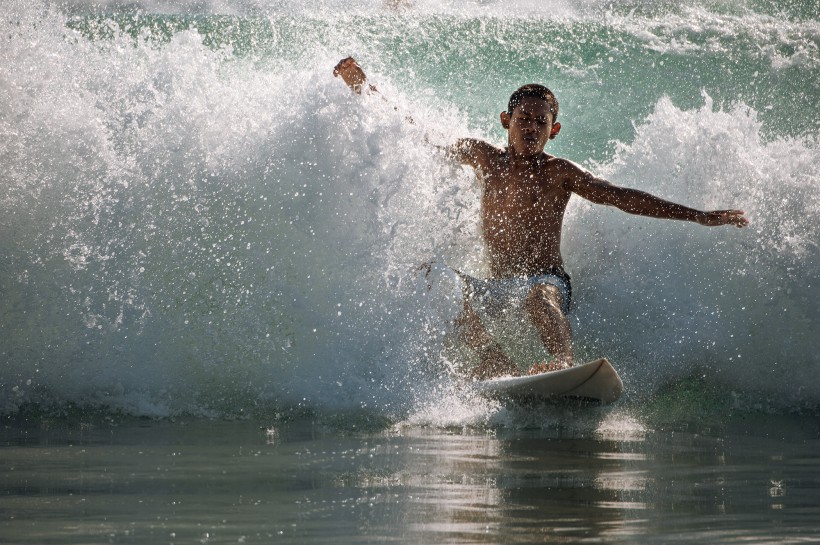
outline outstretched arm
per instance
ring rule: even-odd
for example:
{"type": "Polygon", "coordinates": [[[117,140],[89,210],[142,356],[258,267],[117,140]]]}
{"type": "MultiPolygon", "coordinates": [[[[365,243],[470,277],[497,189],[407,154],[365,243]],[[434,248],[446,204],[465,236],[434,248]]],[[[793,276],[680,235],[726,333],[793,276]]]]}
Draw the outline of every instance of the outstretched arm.
{"type": "Polygon", "coordinates": [[[744,216],[744,212],[740,210],[701,211],[668,201],[639,190],[617,186],[594,176],[569,163],[566,168],[574,171],[567,177],[568,189],[582,197],[595,203],[614,206],[626,212],[649,217],[693,221],[705,226],[733,225],[740,228],[748,225],[749,221],[744,216]]]}
{"type": "MultiPolygon", "coordinates": [[[[489,144],[479,140],[466,138],[458,140],[455,144],[446,147],[430,144],[442,151],[462,164],[468,165],[482,170],[487,168],[493,156],[499,154],[498,150],[489,144]]],[[[341,77],[346,84],[357,94],[361,94],[363,89],[367,89],[372,92],[378,92],[375,86],[367,83],[366,75],[361,67],[353,57],[348,57],[340,61],[334,68],[333,73],[334,77],[341,77]]],[[[414,123],[413,119],[409,117],[407,119],[410,123],[414,123]]]]}

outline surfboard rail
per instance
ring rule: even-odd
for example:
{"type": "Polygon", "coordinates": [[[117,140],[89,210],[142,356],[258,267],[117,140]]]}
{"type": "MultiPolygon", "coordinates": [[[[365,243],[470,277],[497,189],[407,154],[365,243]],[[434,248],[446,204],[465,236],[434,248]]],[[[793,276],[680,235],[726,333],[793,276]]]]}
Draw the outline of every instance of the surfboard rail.
{"type": "Polygon", "coordinates": [[[623,383],[616,370],[605,357],[565,369],[532,375],[501,377],[474,382],[474,386],[480,392],[491,397],[506,398],[572,397],[592,399],[605,404],[615,402],[623,392],[623,383]]]}

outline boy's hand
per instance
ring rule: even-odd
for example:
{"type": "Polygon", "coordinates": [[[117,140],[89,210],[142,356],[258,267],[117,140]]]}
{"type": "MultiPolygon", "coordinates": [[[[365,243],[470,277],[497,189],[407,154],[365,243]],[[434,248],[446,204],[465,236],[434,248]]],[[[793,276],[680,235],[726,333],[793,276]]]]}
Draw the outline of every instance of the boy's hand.
{"type": "Polygon", "coordinates": [[[717,211],[710,211],[701,213],[696,220],[700,225],[711,226],[733,225],[739,228],[744,227],[749,224],[749,220],[744,217],[744,212],[740,210],[721,210],[717,211]]]}
{"type": "Polygon", "coordinates": [[[334,77],[340,76],[347,85],[356,93],[360,94],[366,81],[366,75],[356,61],[352,57],[348,57],[338,62],[333,71],[334,77]]]}

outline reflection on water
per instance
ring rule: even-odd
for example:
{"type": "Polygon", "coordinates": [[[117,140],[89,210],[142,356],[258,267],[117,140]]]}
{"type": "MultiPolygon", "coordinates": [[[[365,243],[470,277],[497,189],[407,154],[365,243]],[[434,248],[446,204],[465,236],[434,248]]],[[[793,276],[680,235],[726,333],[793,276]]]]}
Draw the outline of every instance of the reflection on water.
{"type": "Polygon", "coordinates": [[[639,454],[623,452],[621,443],[608,439],[576,437],[544,437],[541,431],[474,435],[446,436],[427,430],[410,430],[414,439],[425,443],[424,456],[407,459],[408,474],[425,477],[414,484],[423,500],[408,506],[408,517],[415,522],[410,527],[431,542],[443,540],[461,542],[529,542],[537,536],[539,540],[599,537],[611,536],[623,531],[625,522],[621,509],[634,509],[639,502],[622,501],[624,482],[634,489],[642,487],[646,477],[642,469],[629,467],[627,460],[640,458],[639,454]]]}
{"type": "Polygon", "coordinates": [[[755,423],[755,434],[727,433],[720,436],[645,429],[638,423],[612,413],[601,417],[595,430],[486,428],[448,429],[401,425],[385,431],[353,434],[310,421],[264,425],[248,422],[149,422],[43,426],[8,426],[3,429],[1,487],[4,498],[0,533],[5,543],[384,543],[505,543],[562,542],[651,543],[670,542],[726,543],[742,541],[788,543],[820,534],[820,462],[817,424],[807,420],[755,423]]]}

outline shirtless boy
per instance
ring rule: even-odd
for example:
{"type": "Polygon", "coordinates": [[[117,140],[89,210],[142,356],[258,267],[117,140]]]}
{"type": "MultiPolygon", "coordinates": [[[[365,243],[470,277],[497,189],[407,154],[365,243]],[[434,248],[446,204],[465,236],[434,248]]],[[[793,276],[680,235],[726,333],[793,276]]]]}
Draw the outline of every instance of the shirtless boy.
{"type": "MultiPolygon", "coordinates": [[[[483,325],[471,302],[476,294],[494,296],[508,289],[517,291],[523,285],[523,308],[539,333],[541,340],[555,359],[549,364],[537,364],[528,372],[537,373],[568,367],[573,364],[572,333],[566,314],[569,310],[571,293],[569,276],[564,272],[560,246],[563,217],[570,197],[574,193],[594,203],[614,206],[628,213],[656,218],[692,221],[705,226],[733,225],[742,228],[749,223],[741,210],[700,211],[662,199],[642,191],[618,186],[595,176],[570,161],[544,153],[545,144],[559,134],[558,103],[553,94],[543,86],[532,84],[519,88],[511,95],[507,110],[500,113],[501,124],[508,132],[507,148],[500,149],[477,139],[461,139],[446,150],[460,162],[474,168],[484,187],[481,203],[482,234],[486,245],[492,279],[483,282],[468,278],[463,312],[456,322],[466,343],[479,355],[481,362],[472,374],[481,379],[504,375],[519,375],[518,367],[505,354],[483,325]]],[[[353,58],[345,58],[334,68],[334,76],[339,76],[358,94],[365,88],[375,92],[375,87],[366,84],[366,75],[353,58]]]]}

